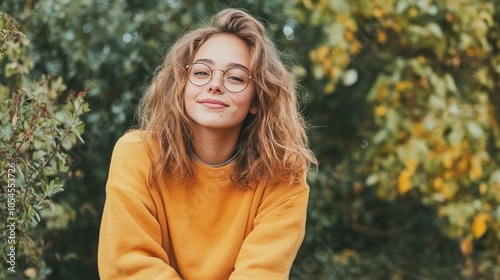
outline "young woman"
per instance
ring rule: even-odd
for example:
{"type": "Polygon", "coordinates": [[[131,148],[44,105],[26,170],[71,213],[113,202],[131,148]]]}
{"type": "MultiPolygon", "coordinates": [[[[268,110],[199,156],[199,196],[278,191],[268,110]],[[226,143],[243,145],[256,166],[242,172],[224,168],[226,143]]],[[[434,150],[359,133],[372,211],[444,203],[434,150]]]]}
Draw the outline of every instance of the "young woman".
{"type": "Polygon", "coordinates": [[[212,25],[189,32],[176,42],[158,69],[150,86],[138,107],[140,129],[127,133],[117,142],[112,157],[100,234],[98,259],[101,279],[288,279],[290,268],[304,236],[307,204],[309,189],[305,180],[306,171],[317,161],[308,147],[304,121],[299,114],[293,78],[281,61],[262,24],[245,12],[234,9],[226,9],[214,16],[212,25]]]}

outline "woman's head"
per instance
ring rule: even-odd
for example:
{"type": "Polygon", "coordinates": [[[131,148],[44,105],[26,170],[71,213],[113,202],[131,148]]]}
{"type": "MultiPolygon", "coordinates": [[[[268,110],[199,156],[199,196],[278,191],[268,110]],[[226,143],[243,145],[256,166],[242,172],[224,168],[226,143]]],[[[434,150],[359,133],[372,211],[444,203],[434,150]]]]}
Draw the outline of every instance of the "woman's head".
{"type": "MultiPolygon", "coordinates": [[[[250,54],[249,49],[245,42],[231,34],[217,34],[205,41],[196,52],[192,63],[187,66],[189,80],[184,89],[184,103],[187,114],[192,120],[196,132],[202,129],[211,130],[213,134],[220,135],[223,130],[225,135],[232,135],[235,142],[244,120],[250,114],[255,114],[257,109],[255,98],[255,85],[249,72],[250,62],[250,54]]],[[[194,139],[198,139],[197,134],[194,139]]]]}
{"type": "MultiPolygon", "coordinates": [[[[251,78],[250,84],[240,93],[251,94],[251,103],[243,114],[244,118],[239,141],[241,150],[236,160],[236,171],[233,179],[242,187],[254,180],[271,180],[271,179],[295,181],[306,171],[310,163],[315,162],[314,156],[308,148],[304,122],[298,110],[294,79],[281,61],[274,45],[268,36],[263,25],[257,20],[245,12],[234,9],[226,9],[215,15],[210,25],[202,27],[185,34],[172,46],[162,64],[157,70],[149,88],[139,105],[138,112],[140,127],[156,140],[161,152],[155,155],[157,171],[153,170],[152,176],[156,177],[162,173],[171,171],[175,174],[180,174],[181,179],[189,179],[194,177],[191,157],[194,152],[194,124],[189,105],[186,101],[186,91],[194,85],[188,83],[188,76],[192,62],[200,62],[198,54],[203,45],[225,44],[228,40],[239,41],[246,54],[244,59],[238,62],[247,69],[251,78]]],[[[215,71],[213,80],[222,76],[215,71]]],[[[207,65],[219,69],[219,65],[207,65]]]]}

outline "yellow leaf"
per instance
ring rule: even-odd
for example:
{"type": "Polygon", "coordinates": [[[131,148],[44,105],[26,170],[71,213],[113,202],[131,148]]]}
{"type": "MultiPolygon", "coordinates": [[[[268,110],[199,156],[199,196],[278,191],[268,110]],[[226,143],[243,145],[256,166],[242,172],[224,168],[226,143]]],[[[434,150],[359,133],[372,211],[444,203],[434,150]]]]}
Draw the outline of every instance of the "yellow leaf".
{"type": "Polygon", "coordinates": [[[450,169],[453,165],[454,161],[454,157],[452,153],[447,151],[443,153],[443,161],[442,159],[443,165],[446,169],[450,169]]]}
{"type": "Polygon", "coordinates": [[[339,13],[337,16],[337,20],[340,24],[344,25],[347,21],[348,19],[347,15],[343,13],[339,13]]]}
{"type": "Polygon", "coordinates": [[[323,45],[317,49],[317,57],[318,61],[324,61],[327,57],[329,50],[329,49],[328,45],[323,45]]]}
{"type": "Polygon", "coordinates": [[[387,85],[388,84],[382,83],[378,89],[377,94],[377,99],[380,100],[384,100],[388,95],[389,89],[387,85]]]}
{"type": "Polygon", "coordinates": [[[353,41],[355,38],[354,33],[350,31],[346,31],[344,34],[345,39],[348,41],[353,41]]]}
{"type": "Polygon", "coordinates": [[[418,162],[413,158],[409,158],[404,161],[405,167],[408,172],[408,173],[411,177],[414,173],[418,164],[418,162]]]}
{"type": "Polygon", "coordinates": [[[458,163],[457,168],[459,172],[464,173],[468,170],[468,161],[467,157],[462,157],[462,158],[458,163]]]}
{"type": "Polygon", "coordinates": [[[449,180],[453,178],[454,178],[455,174],[450,170],[448,170],[444,172],[443,175],[443,176],[445,180],[449,180]]]}
{"type": "Polygon", "coordinates": [[[344,26],[345,26],[347,30],[355,31],[357,30],[357,26],[356,21],[351,18],[347,18],[345,23],[344,26]]]}
{"type": "Polygon", "coordinates": [[[479,213],[474,219],[472,227],[472,232],[475,238],[481,238],[487,230],[488,226],[487,227],[487,223],[490,219],[491,218],[489,214],[485,213],[479,213]]]}
{"type": "Polygon", "coordinates": [[[461,240],[460,244],[460,248],[463,255],[469,255],[472,253],[473,249],[473,245],[471,240],[469,239],[471,238],[465,238],[461,240]]]}
{"type": "Polygon", "coordinates": [[[491,211],[491,205],[488,203],[484,203],[483,208],[485,211],[491,211]]]}
{"type": "Polygon", "coordinates": [[[328,70],[328,73],[329,77],[330,77],[334,79],[338,77],[340,73],[340,69],[334,66],[332,67],[328,70]]]}
{"type": "Polygon", "coordinates": [[[362,48],[362,46],[360,42],[356,40],[351,43],[350,48],[349,48],[351,53],[354,54],[355,54],[359,53],[362,48]]]}
{"type": "Polygon", "coordinates": [[[381,116],[385,116],[387,112],[387,109],[384,105],[380,105],[375,108],[375,115],[381,117],[381,116]]]}
{"type": "Polygon", "coordinates": [[[437,190],[443,189],[442,188],[444,184],[444,182],[442,178],[440,177],[438,177],[434,179],[433,184],[434,188],[437,190]]]}
{"type": "Polygon", "coordinates": [[[329,71],[330,68],[331,70],[332,66],[333,68],[332,61],[328,59],[324,60],[321,61],[323,61],[322,65],[325,72],[329,71]]]}
{"type": "Polygon", "coordinates": [[[395,84],[395,90],[401,92],[411,89],[413,87],[413,83],[410,81],[402,81],[395,84]]]}
{"type": "Polygon", "coordinates": [[[381,31],[377,33],[377,40],[379,43],[384,44],[387,40],[387,34],[385,32],[381,31]]]}
{"type": "Polygon", "coordinates": [[[443,196],[447,199],[449,200],[453,199],[457,191],[457,185],[453,183],[449,182],[445,182],[443,186],[440,191],[443,196]]]}
{"type": "Polygon", "coordinates": [[[335,90],[336,87],[335,86],[334,82],[331,81],[326,84],[324,89],[324,93],[328,95],[328,94],[332,94],[335,90]]]}
{"type": "Polygon", "coordinates": [[[424,127],[423,127],[422,123],[413,123],[411,126],[412,134],[415,136],[413,137],[418,137],[422,135],[423,135],[424,131],[424,127]]]}
{"type": "Polygon", "coordinates": [[[397,186],[399,193],[403,195],[404,194],[409,191],[412,187],[411,176],[412,176],[412,172],[407,170],[403,170],[400,175],[398,179],[398,183],[397,186]]]}
{"type": "Polygon", "coordinates": [[[414,7],[413,7],[409,10],[409,14],[408,12],[410,18],[413,18],[417,16],[418,14],[418,10],[414,7]]]}
{"type": "Polygon", "coordinates": [[[486,194],[486,193],[488,189],[486,184],[485,183],[481,183],[479,187],[480,193],[482,195],[486,194]]]}
{"type": "Polygon", "coordinates": [[[470,176],[472,180],[477,180],[481,178],[483,176],[482,161],[480,157],[473,157],[471,161],[471,168],[469,172],[470,176]]]}
{"type": "Polygon", "coordinates": [[[380,18],[384,15],[383,14],[382,10],[378,7],[376,7],[373,11],[373,15],[378,18],[380,18]]]}

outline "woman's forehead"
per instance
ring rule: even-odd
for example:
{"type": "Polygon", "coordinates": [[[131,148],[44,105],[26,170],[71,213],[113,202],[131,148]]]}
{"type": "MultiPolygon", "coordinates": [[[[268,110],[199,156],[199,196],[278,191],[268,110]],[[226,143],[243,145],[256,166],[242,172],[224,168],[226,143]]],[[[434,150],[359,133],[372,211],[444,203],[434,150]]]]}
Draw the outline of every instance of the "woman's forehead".
{"type": "Polygon", "coordinates": [[[212,37],[203,43],[195,54],[194,61],[198,61],[202,60],[211,66],[218,68],[227,68],[233,66],[240,65],[246,68],[250,68],[250,50],[244,41],[234,35],[226,34],[219,34],[212,37]]]}

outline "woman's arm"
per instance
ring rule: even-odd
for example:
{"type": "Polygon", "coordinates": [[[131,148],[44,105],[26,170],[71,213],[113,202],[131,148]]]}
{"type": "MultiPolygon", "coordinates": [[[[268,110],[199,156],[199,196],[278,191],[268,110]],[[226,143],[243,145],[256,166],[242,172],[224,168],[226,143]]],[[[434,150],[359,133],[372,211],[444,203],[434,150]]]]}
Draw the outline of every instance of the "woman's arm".
{"type": "Polygon", "coordinates": [[[234,272],[230,275],[230,280],[243,279],[288,279],[291,267],[304,237],[307,206],[309,193],[309,189],[304,181],[300,184],[289,187],[280,187],[273,190],[271,194],[265,196],[259,208],[254,224],[254,228],[246,238],[238,255],[236,262],[234,272]]]}
{"type": "Polygon", "coordinates": [[[143,143],[139,136],[129,133],[118,141],[113,152],[106,191],[107,195],[100,230],[98,257],[98,263],[100,278],[104,280],[111,279],[181,279],[177,273],[169,264],[169,258],[162,246],[160,226],[155,216],[155,207],[148,190],[147,181],[150,164],[150,160],[143,143]]]}

